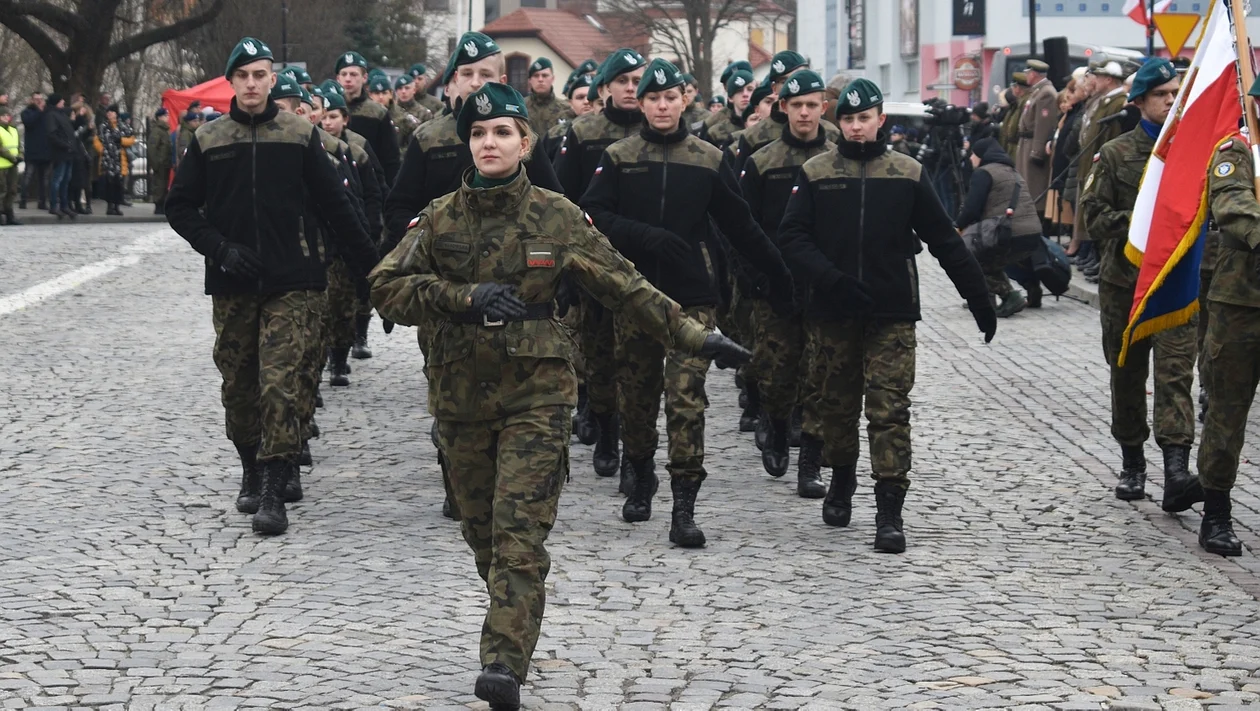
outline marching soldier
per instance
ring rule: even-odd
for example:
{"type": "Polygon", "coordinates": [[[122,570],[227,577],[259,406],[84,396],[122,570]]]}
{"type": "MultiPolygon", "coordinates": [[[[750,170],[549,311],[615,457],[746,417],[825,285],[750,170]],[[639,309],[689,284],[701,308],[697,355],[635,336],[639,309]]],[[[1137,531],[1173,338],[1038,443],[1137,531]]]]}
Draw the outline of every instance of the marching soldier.
{"type": "MultiPolygon", "coordinates": [[[[787,120],[776,101],[771,108],[770,119],[744,131],[737,144],[735,168],[737,172],[742,170],[749,157],[762,147],[778,139],[787,120]]],[[[771,94],[776,96],[783,83],[791,74],[800,69],[809,69],[809,62],[796,51],[786,50],[775,54],[771,64],[771,70],[766,79],[771,83],[771,94]]],[[[840,131],[828,121],[821,124],[828,139],[834,143],[840,139],[840,131]]]]}
{"type": "Polygon", "coordinates": [[[589,91],[593,82],[592,75],[574,74],[564,88],[565,95],[568,100],[568,106],[565,113],[558,119],[556,124],[550,129],[542,143],[543,154],[554,162],[565,137],[573,121],[597,110],[595,103],[589,100],[589,91]]]}
{"type": "Polygon", "coordinates": [[[1012,83],[1008,90],[1007,106],[1002,119],[999,130],[999,140],[1005,152],[1012,156],[1017,154],[1019,135],[1019,123],[1022,116],[1024,103],[1028,96],[1028,86],[1026,74],[1022,72],[1015,72],[1012,76],[1012,83]]]}
{"type": "Polygon", "coordinates": [[[152,192],[155,215],[164,215],[165,203],[170,177],[173,150],[171,139],[171,130],[167,108],[158,108],[149,127],[146,155],[150,165],[153,178],[152,192]]]}
{"type": "Polygon", "coordinates": [[[566,107],[555,95],[553,90],[555,78],[553,66],[551,60],[545,57],[539,57],[530,65],[528,81],[531,92],[526,99],[526,106],[530,116],[531,125],[538,136],[542,137],[547,135],[550,129],[564,112],[566,107]]]}
{"type": "Polygon", "coordinates": [[[838,111],[843,137],[836,150],[809,159],[800,171],[779,230],[779,244],[796,277],[812,287],[806,324],[819,346],[813,368],[821,369],[824,387],[819,403],[827,461],[833,468],[832,482],[822,509],[825,524],[845,527],[850,522],[859,448],[858,425],[864,400],[877,507],[875,551],[901,553],[906,547],[901,514],[911,471],[910,394],[915,378],[915,324],[921,317],[915,255],[921,241],[935,256],[967,303],[987,343],[993,338],[998,323],[981,268],[963,242],[935,194],[929,177],[917,161],[887,149],[882,93],[873,82],[857,78],[842,91],[838,111]]]}
{"type": "Polygon", "coordinates": [[[414,99],[415,91],[414,79],[408,74],[403,74],[394,81],[394,99],[390,106],[390,115],[398,131],[400,150],[404,150],[409,142],[412,135],[419,126],[433,118],[434,113],[414,99]]]}
{"type": "Polygon", "coordinates": [[[1125,256],[1131,214],[1137,198],[1141,176],[1181,84],[1173,66],[1167,59],[1151,58],[1137,72],[1127,98],[1142,112],[1139,126],[1104,145],[1082,189],[1080,202],[1085,212],[1087,231],[1101,253],[1099,300],[1105,358],[1109,366],[1112,410],[1111,432],[1122,450],[1122,469],[1114,495],[1120,500],[1139,500],[1145,497],[1146,463],[1143,446],[1152,433],[1148,421],[1146,386],[1152,355],[1154,360],[1154,426],[1156,442],[1163,452],[1165,476],[1163,510],[1171,512],[1184,511],[1203,499],[1203,491],[1188,468],[1190,450],[1194,439],[1194,405],[1192,393],[1196,345],[1196,325],[1190,322],[1129,345],[1124,367],[1118,363],[1130,314],[1139,270],[1125,256]]]}
{"type": "Polygon", "coordinates": [[[701,124],[698,136],[721,150],[732,144],[732,135],[744,128],[744,113],[750,103],[752,95],[756,87],[752,72],[741,68],[730,72],[724,86],[729,98],[725,108],[716,114],[717,118],[701,124]]]}
{"type": "MultiPolygon", "coordinates": [[[[792,280],[777,250],[752,217],[729,167],[723,162],[720,151],[691,134],[680,121],[684,107],[682,73],[669,62],[656,58],[647,68],[635,91],[645,120],[639,134],[616,142],[605,149],[581,202],[598,227],[647,279],[682,306],[686,313],[711,328],[715,325],[719,280],[726,275],[714,273],[713,251],[719,248],[709,220],[715,223],[731,246],[767,279],[769,299],[781,315],[790,315],[793,298],[792,280]]],[[[704,465],[705,380],[711,362],[705,358],[669,357],[634,324],[618,318],[616,325],[622,439],[635,481],[621,512],[627,523],[650,520],[652,499],[658,486],[654,462],[659,436],[656,426],[663,391],[666,403],[669,472],[674,501],[669,540],[682,547],[704,547],[705,536],[693,520],[696,495],[707,474],[704,465]]]]}
{"type": "MultiPolygon", "coordinates": [[[[740,60],[731,63],[724,69],[719,78],[718,83],[724,89],[731,76],[738,71],[743,71],[753,75],[753,66],[746,60],[740,60]]],[[[727,103],[723,97],[715,96],[710,98],[706,108],[710,114],[703,122],[706,127],[725,118],[714,114],[722,113],[712,107],[716,101],[724,108],[727,103]]],[[[698,130],[696,135],[701,135],[698,130]]]]}
{"type": "MultiPolygon", "coordinates": [[[[1046,75],[1050,67],[1042,60],[1032,59],[1027,62],[1025,73],[1031,86],[1028,98],[1024,103],[1019,121],[1019,141],[1015,155],[1016,169],[1023,177],[1035,201],[1038,214],[1043,216],[1045,205],[1045,193],[1049,185],[1052,166],[1048,156],[1047,145],[1051,139],[1058,124],[1059,114],[1056,90],[1046,75]]],[[[1050,234],[1048,228],[1045,233],[1050,234]]]]}
{"type": "Polygon", "coordinates": [[[440,99],[427,92],[431,81],[426,65],[422,63],[415,63],[409,69],[407,74],[413,78],[414,92],[414,99],[420,104],[431,112],[433,116],[440,116],[446,108],[440,99]]]}
{"type": "Polygon", "coordinates": [[[686,82],[686,94],[685,98],[687,107],[683,115],[683,120],[692,132],[697,134],[702,127],[705,120],[709,118],[709,113],[702,104],[697,101],[699,92],[699,84],[695,77],[689,73],[685,73],[684,78],[686,82]]]}
{"type": "MultiPolygon", "coordinates": [[[[358,52],[350,51],[340,55],[335,65],[337,81],[351,115],[351,130],[365,137],[370,144],[385,173],[386,182],[392,183],[400,165],[400,153],[395,128],[385,107],[375,101],[369,101],[367,70],[368,66],[366,59],[358,52]]],[[[389,92],[388,79],[384,85],[384,91],[389,92]]]]}
{"type": "Polygon", "coordinates": [[[316,294],[327,286],[319,246],[301,228],[300,218],[310,204],[332,228],[331,234],[358,273],[366,274],[377,261],[376,249],[362,227],[313,127],[304,118],[281,112],[268,95],[275,79],[270,48],[248,36],[240,41],[230,55],[225,72],[235,94],[230,113],[199,128],[191,141],[166,202],[168,221],[206,260],[206,292],[212,296],[216,334],[215,361],[222,375],[228,435],[241,457],[243,476],[237,509],[252,514],[255,532],[275,535],[288,529],[283,497],[288,479],[296,473],[302,441],[300,415],[304,373],[318,315],[316,294]]]}

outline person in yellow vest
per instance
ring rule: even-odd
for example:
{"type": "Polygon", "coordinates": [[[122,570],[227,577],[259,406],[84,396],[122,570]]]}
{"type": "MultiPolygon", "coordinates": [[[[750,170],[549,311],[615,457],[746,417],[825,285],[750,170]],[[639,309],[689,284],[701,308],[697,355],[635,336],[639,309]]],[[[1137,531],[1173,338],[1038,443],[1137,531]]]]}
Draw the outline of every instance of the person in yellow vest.
{"type": "Polygon", "coordinates": [[[12,115],[7,105],[0,105],[0,209],[0,223],[15,226],[23,224],[16,219],[13,210],[13,202],[19,191],[18,164],[23,160],[18,129],[12,125],[12,115]]]}

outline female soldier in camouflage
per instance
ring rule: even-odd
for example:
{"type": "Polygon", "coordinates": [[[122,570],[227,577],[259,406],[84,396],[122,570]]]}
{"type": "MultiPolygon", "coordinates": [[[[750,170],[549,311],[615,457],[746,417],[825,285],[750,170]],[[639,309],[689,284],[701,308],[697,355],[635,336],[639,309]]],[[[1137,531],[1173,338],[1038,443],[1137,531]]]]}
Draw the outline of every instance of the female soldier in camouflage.
{"type": "Polygon", "coordinates": [[[475,167],[465,173],[456,192],[435,200],[415,219],[402,242],[370,275],[373,301],[383,317],[404,325],[437,321],[428,351],[429,409],[437,420],[440,446],[449,461],[452,498],[462,518],[462,529],[491,598],[481,638],[482,671],[474,691],[494,709],[515,709],[541,625],[550,560],[543,544],[555,520],[560,489],[567,476],[571,413],[576,397],[572,340],[555,316],[554,301],[562,276],[567,274],[608,308],[618,310],[650,335],[687,354],[748,360],[749,352],[684,315],[680,306],[652,288],[564,196],[531,185],[521,166],[535,142],[521,95],[505,84],[489,83],[468,97],[458,116],[458,135],[470,146],[475,167]]]}

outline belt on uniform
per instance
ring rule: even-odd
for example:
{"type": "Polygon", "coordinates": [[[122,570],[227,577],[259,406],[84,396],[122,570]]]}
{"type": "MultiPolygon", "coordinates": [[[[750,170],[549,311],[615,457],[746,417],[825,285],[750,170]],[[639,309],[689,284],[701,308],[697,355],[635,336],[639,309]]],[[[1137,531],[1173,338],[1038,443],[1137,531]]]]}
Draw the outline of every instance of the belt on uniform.
{"type": "Polygon", "coordinates": [[[526,304],[526,314],[518,318],[513,318],[497,321],[490,321],[484,314],[473,311],[452,315],[448,320],[455,323],[466,323],[479,324],[489,327],[500,327],[509,322],[535,320],[544,320],[553,318],[554,312],[554,306],[552,302],[532,303],[526,304]]]}

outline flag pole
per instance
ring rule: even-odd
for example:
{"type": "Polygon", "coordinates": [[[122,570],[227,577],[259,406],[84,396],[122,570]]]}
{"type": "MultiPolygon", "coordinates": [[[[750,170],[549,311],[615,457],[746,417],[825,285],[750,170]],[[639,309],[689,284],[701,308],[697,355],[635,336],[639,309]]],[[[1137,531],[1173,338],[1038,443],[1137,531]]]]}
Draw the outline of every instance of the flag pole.
{"type": "Polygon", "coordinates": [[[1244,0],[1227,0],[1231,11],[1230,18],[1234,29],[1240,96],[1243,103],[1243,114],[1251,147],[1253,166],[1253,181],[1256,198],[1260,202],[1260,128],[1257,119],[1255,98],[1247,94],[1256,78],[1252,62],[1252,53],[1245,22],[1246,14],[1244,0]]]}

